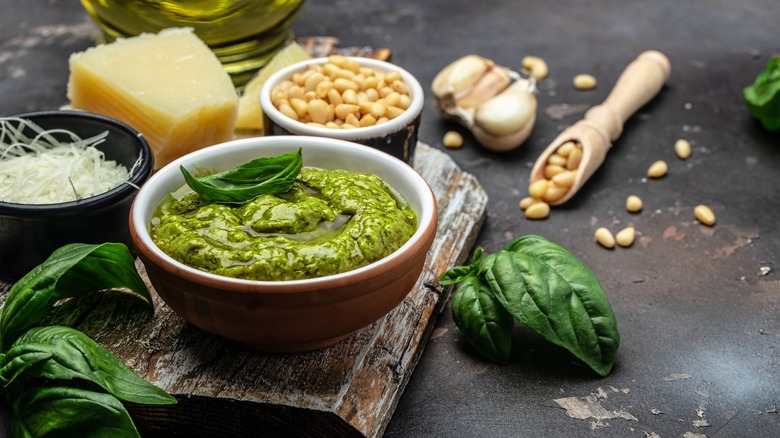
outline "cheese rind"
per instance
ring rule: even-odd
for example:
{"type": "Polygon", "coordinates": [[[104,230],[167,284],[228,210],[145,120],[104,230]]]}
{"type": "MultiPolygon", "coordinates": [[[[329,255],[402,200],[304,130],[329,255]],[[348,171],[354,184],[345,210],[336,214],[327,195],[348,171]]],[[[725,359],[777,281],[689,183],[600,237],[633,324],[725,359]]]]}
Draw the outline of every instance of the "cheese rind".
{"type": "Polygon", "coordinates": [[[238,107],[238,97],[230,78],[212,51],[188,28],[165,29],[157,34],[145,34],[94,47],[72,55],[69,60],[70,74],[68,85],[68,98],[74,108],[101,114],[123,121],[142,133],[149,143],[155,156],[155,170],[179,157],[201,148],[233,139],[238,107]]]}

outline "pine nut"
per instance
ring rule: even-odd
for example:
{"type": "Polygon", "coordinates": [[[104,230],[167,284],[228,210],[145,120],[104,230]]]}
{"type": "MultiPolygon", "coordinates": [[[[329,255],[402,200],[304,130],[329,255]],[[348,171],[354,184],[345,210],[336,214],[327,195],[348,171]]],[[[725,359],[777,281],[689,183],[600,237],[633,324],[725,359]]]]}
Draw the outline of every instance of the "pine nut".
{"type": "Polygon", "coordinates": [[[360,119],[357,118],[355,114],[348,114],[344,120],[344,124],[349,124],[355,126],[360,126],[360,127],[373,125],[375,121],[369,120],[367,116],[360,119]],[[366,123],[366,126],[361,124],[366,123]]]}
{"type": "Polygon", "coordinates": [[[459,148],[463,146],[463,139],[460,133],[453,131],[449,131],[445,133],[445,134],[442,140],[443,145],[448,148],[459,148]]]}
{"type": "Polygon", "coordinates": [[[612,234],[606,227],[601,227],[596,230],[595,234],[595,238],[598,243],[605,248],[610,249],[614,248],[615,244],[615,239],[612,234]]]}
{"type": "Polygon", "coordinates": [[[557,154],[553,154],[548,158],[547,163],[550,164],[565,167],[568,161],[566,157],[559,155],[556,153],[557,154]]]}
{"type": "Polygon", "coordinates": [[[685,160],[690,157],[691,153],[691,145],[687,140],[683,139],[678,139],[675,143],[674,147],[676,154],[680,159],[685,160]]]}
{"type": "Polygon", "coordinates": [[[297,113],[299,120],[305,118],[308,113],[308,104],[305,100],[294,98],[290,99],[290,105],[295,112],[297,113]]]}
{"type": "Polygon", "coordinates": [[[404,111],[403,109],[393,106],[388,106],[386,107],[385,116],[387,116],[391,120],[401,115],[404,111]]]}
{"type": "Polygon", "coordinates": [[[583,155],[582,149],[580,147],[574,146],[568,156],[567,162],[565,167],[569,170],[574,170],[578,169],[582,159],[583,155]]]}
{"type": "Polygon", "coordinates": [[[279,110],[281,113],[290,118],[297,121],[299,118],[297,112],[293,109],[289,103],[284,103],[280,105],[279,110]]]}
{"type": "Polygon", "coordinates": [[[328,97],[331,90],[338,91],[334,90],[333,83],[329,80],[324,79],[318,83],[315,89],[316,96],[321,99],[324,99],[328,97]]]}
{"type": "Polygon", "coordinates": [[[399,98],[399,101],[397,106],[403,109],[408,109],[408,108],[411,104],[411,100],[410,96],[401,94],[399,98]]]}
{"type": "Polygon", "coordinates": [[[579,74],[574,77],[573,82],[574,87],[578,90],[590,90],[596,87],[597,81],[595,77],[591,75],[587,74],[579,74]]]}
{"type": "Polygon", "coordinates": [[[576,144],[572,141],[568,141],[559,146],[557,150],[556,149],[556,154],[557,154],[564,157],[568,157],[572,150],[576,149],[577,148],[576,144]]]}
{"type": "Polygon", "coordinates": [[[542,200],[549,203],[553,203],[559,200],[564,197],[569,188],[565,187],[558,186],[553,183],[549,185],[546,191],[542,197],[542,200]]]}
{"type": "Polygon", "coordinates": [[[325,80],[325,76],[321,73],[315,72],[308,76],[304,85],[304,89],[307,91],[312,91],[316,90],[318,84],[324,80],[325,80]]]}
{"type": "Polygon", "coordinates": [[[634,213],[639,212],[643,208],[643,204],[642,199],[635,195],[631,195],[627,197],[626,204],[626,208],[628,212],[634,213]]]}
{"type": "Polygon", "coordinates": [[[394,71],[387,73],[384,78],[384,80],[388,83],[392,83],[397,80],[401,80],[401,76],[399,72],[397,71],[394,71]]]}
{"type": "Polygon", "coordinates": [[[328,92],[327,97],[331,105],[337,106],[343,103],[344,103],[341,94],[335,88],[331,88],[328,92]]]}
{"type": "Polygon", "coordinates": [[[522,199],[519,203],[519,207],[521,210],[525,210],[533,204],[539,201],[537,201],[537,200],[532,197],[529,196],[522,199]]]}
{"type": "Polygon", "coordinates": [[[694,214],[697,220],[704,225],[712,226],[716,223],[716,218],[714,214],[711,209],[707,206],[702,204],[703,205],[697,205],[694,209],[694,214]]]}
{"type": "Polygon", "coordinates": [[[541,199],[545,194],[550,183],[547,179],[540,179],[530,185],[528,191],[530,196],[537,199],[541,199]]]}
{"type": "Polygon", "coordinates": [[[617,244],[622,247],[627,247],[631,246],[634,242],[635,238],[635,229],[632,227],[626,227],[618,232],[615,237],[617,244]]]}
{"type": "Polygon", "coordinates": [[[566,170],[554,175],[551,179],[556,185],[564,187],[568,189],[573,186],[576,174],[575,172],[570,170],[566,170]]]}
{"type": "MultiPolygon", "coordinates": [[[[376,118],[375,118],[369,114],[364,116],[359,120],[358,125],[361,127],[371,126],[376,124],[376,118]]],[[[356,117],[353,114],[352,117],[356,117]]],[[[349,120],[346,121],[349,122],[349,120]]]]}
{"type": "Polygon", "coordinates": [[[563,167],[555,165],[547,165],[544,169],[544,176],[549,179],[560,173],[566,171],[563,167]]]}
{"type": "Polygon", "coordinates": [[[327,113],[327,109],[328,105],[324,100],[319,99],[315,99],[309,102],[309,115],[313,122],[317,123],[324,124],[328,121],[327,113]]]}
{"type": "Polygon", "coordinates": [[[538,79],[543,79],[547,77],[548,73],[548,67],[545,61],[541,58],[534,56],[526,56],[522,59],[521,63],[524,69],[528,70],[530,74],[538,79]]]}
{"type": "Polygon", "coordinates": [[[347,60],[346,56],[340,55],[330,55],[328,58],[328,63],[330,63],[339,67],[343,67],[347,60]]]}
{"type": "Polygon", "coordinates": [[[662,160],[658,160],[649,167],[647,172],[647,176],[651,178],[660,178],[664,176],[667,172],[668,166],[666,162],[662,160]]]}
{"type": "Polygon", "coordinates": [[[543,219],[549,216],[550,210],[550,205],[544,202],[535,202],[526,208],[525,213],[525,217],[529,219],[543,219]]]}
{"type": "Polygon", "coordinates": [[[343,104],[335,106],[335,115],[338,119],[345,120],[349,114],[355,114],[359,111],[359,107],[356,105],[346,104],[343,104]]]}

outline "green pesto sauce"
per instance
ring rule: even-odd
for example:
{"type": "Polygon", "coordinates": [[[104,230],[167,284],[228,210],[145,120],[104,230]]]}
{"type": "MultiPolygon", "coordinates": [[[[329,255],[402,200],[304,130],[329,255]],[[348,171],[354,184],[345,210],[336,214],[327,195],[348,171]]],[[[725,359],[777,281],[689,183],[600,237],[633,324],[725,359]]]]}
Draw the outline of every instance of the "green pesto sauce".
{"type": "Polygon", "coordinates": [[[293,187],[287,191],[273,195],[262,195],[244,204],[222,204],[206,202],[186,186],[166,198],[158,208],[151,222],[152,239],[162,251],[186,265],[215,274],[244,279],[263,280],[289,280],[319,277],[348,271],[381,259],[402,246],[416,231],[417,221],[415,213],[401,196],[375,175],[339,170],[303,168],[293,187]]]}

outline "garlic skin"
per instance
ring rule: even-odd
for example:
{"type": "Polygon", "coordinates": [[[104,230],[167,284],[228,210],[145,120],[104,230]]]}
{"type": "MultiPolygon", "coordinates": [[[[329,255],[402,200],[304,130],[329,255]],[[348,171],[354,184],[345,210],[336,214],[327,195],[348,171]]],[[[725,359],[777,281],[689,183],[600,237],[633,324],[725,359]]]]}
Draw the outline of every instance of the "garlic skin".
{"type": "Polygon", "coordinates": [[[475,55],[467,55],[453,62],[440,71],[432,82],[432,90],[440,110],[445,117],[453,118],[468,128],[480,144],[493,152],[506,152],[518,147],[529,137],[535,122],[537,108],[535,78],[524,79],[518,73],[496,64],[491,60],[475,55]]]}

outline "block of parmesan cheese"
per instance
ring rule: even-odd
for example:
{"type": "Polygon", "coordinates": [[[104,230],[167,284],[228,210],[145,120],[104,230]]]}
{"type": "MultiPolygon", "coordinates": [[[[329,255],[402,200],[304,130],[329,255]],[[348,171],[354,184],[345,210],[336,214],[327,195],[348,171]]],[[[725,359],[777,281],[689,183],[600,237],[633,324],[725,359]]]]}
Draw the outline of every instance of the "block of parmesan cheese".
{"type": "Polygon", "coordinates": [[[101,114],[123,121],[143,134],[153,150],[156,170],[188,152],[232,139],[237,115],[238,97],[230,78],[212,51],[189,28],[173,28],[164,30],[157,34],[145,34],[90,48],[83,52],[73,54],[69,59],[70,75],[68,85],[68,98],[74,108],[101,114]]]}

